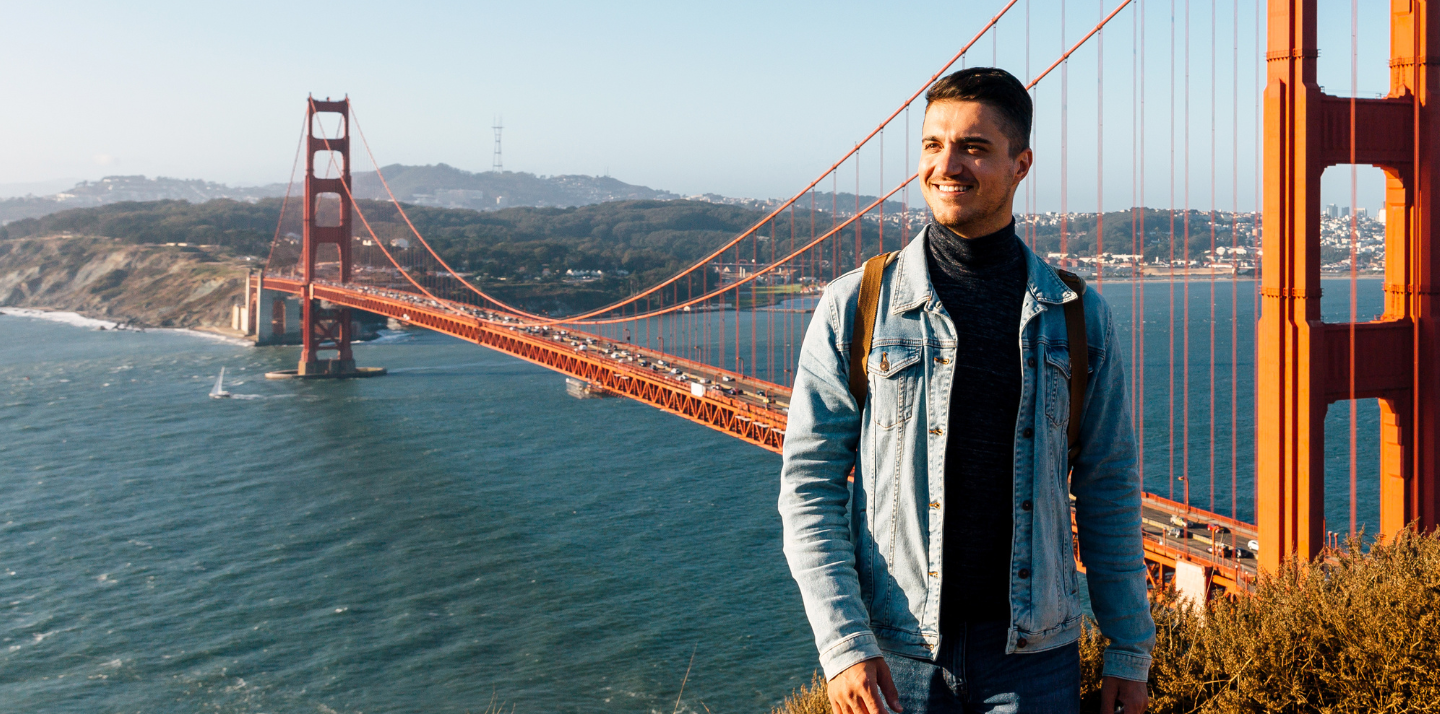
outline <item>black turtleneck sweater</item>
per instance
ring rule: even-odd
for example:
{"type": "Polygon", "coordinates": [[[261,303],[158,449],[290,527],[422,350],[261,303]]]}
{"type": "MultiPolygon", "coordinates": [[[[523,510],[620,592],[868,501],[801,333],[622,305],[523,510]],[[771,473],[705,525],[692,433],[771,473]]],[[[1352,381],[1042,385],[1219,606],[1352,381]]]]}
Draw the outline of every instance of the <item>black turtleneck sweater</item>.
{"type": "Polygon", "coordinates": [[[1027,268],[1013,222],[994,234],[966,239],[933,222],[927,232],[927,265],[937,296],[956,328],[957,340],[945,462],[945,508],[941,613],[942,634],[966,622],[1002,621],[1009,619],[1009,577],[1013,521],[1013,454],[1022,383],[1019,324],[1027,278],[1027,268]]]}

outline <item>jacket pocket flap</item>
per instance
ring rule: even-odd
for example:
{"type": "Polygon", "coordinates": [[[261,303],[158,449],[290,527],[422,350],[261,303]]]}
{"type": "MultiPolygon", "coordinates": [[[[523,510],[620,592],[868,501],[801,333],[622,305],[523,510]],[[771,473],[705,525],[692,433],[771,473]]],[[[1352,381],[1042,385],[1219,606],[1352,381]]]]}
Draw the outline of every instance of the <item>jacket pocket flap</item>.
{"type": "Polygon", "coordinates": [[[881,378],[892,378],[920,360],[920,350],[903,346],[890,345],[888,346],[876,347],[872,349],[867,362],[867,371],[881,378]]]}
{"type": "Polygon", "coordinates": [[[1071,375],[1071,363],[1068,349],[1052,347],[1047,348],[1045,358],[1046,362],[1055,367],[1064,375],[1065,379],[1069,379],[1071,375]]]}

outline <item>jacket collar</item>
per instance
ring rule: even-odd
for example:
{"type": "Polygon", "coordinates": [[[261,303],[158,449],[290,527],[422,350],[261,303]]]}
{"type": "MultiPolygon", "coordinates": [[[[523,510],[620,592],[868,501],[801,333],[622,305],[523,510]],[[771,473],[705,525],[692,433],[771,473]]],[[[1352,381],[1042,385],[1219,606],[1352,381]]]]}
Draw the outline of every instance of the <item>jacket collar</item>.
{"type": "MultiPolygon", "coordinates": [[[[922,307],[931,311],[938,311],[940,307],[928,271],[926,245],[929,229],[928,224],[908,246],[901,250],[892,280],[891,313],[897,315],[922,307]]],[[[1027,267],[1027,291],[1038,303],[1061,304],[1078,298],[1077,294],[1063,283],[1051,267],[1022,242],[1022,248],[1027,267]]]]}

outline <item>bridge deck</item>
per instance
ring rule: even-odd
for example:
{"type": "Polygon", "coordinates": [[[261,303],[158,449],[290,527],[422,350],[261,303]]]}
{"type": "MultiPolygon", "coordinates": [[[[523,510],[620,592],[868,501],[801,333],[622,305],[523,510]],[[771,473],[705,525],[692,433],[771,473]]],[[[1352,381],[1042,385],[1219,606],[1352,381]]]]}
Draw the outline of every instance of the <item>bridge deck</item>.
{"type": "MultiPolygon", "coordinates": [[[[304,283],[295,278],[265,277],[265,288],[377,313],[491,348],[585,381],[595,387],[626,396],[777,453],[781,450],[791,392],[785,387],[707,365],[579,331],[525,327],[512,318],[459,303],[439,301],[397,290],[323,282],[304,283]]],[[[1183,560],[1206,567],[1215,585],[1231,591],[1248,589],[1256,574],[1256,559],[1249,541],[1259,539],[1255,526],[1146,493],[1142,515],[1146,557],[1154,577],[1183,560]]]]}

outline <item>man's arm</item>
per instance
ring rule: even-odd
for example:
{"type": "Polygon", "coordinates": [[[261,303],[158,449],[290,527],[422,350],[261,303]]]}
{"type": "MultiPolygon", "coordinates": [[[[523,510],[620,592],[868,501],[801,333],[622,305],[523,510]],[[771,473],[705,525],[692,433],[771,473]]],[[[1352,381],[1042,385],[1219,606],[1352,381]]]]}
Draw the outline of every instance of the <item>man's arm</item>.
{"type": "Polygon", "coordinates": [[[1087,310],[1087,323],[1091,323],[1090,338],[1103,335],[1105,350],[1090,377],[1081,433],[1081,449],[1073,465],[1071,488],[1075,503],[1081,561],[1085,566],[1092,607],[1103,634],[1112,641],[1104,656],[1103,676],[1143,682],[1147,679],[1155,635],[1147,592],[1141,526],[1141,485],[1137,469],[1135,441],[1130,419],[1122,359],[1107,304],[1092,291],[1084,299],[1096,302],[1094,311],[1087,310]]]}
{"type": "Polygon", "coordinates": [[[825,291],[804,338],[790,405],[783,454],[779,507],[784,533],[784,550],[817,642],[822,667],[828,680],[861,661],[881,656],[861,596],[849,513],[850,491],[846,476],[855,463],[860,430],[860,411],[848,385],[848,344],[839,343],[842,324],[848,324],[847,307],[837,302],[832,290],[825,291]]]}

